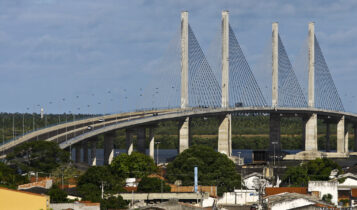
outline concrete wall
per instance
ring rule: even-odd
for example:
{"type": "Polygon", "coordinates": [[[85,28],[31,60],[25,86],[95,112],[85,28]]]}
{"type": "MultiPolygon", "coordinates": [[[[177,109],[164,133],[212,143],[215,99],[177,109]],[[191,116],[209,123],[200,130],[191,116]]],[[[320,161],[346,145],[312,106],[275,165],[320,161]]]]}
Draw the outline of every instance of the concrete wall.
{"type": "Polygon", "coordinates": [[[336,181],[309,181],[308,186],[308,192],[318,191],[320,199],[322,199],[323,195],[327,194],[331,194],[332,195],[332,199],[331,202],[336,205],[337,205],[338,193],[338,182],[336,181]]]}
{"type": "Polygon", "coordinates": [[[232,204],[241,205],[250,204],[254,203],[258,201],[259,197],[256,191],[254,190],[236,190],[233,192],[227,192],[223,194],[222,198],[219,199],[217,203],[218,204],[222,205],[225,204],[232,204]]]}
{"type": "Polygon", "coordinates": [[[203,194],[197,193],[121,193],[114,196],[120,195],[122,196],[124,200],[150,200],[157,200],[162,199],[167,200],[171,199],[186,200],[191,200],[209,198],[208,193],[201,193],[203,194]]]}
{"type": "Polygon", "coordinates": [[[72,209],[75,210],[100,210],[100,204],[98,203],[54,203],[52,204],[51,202],[50,207],[54,210],[72,209]]]}
{"type": "Polygon", "coordinates": [[[288,200],[284,202],[280,202],[275,204],[271,206],[270,207],[271,210],[275,210],[290,209],[300,208],[306,206],[313,205],[314,203],[305,199],[301,198],[300,199],[288,200]]]}

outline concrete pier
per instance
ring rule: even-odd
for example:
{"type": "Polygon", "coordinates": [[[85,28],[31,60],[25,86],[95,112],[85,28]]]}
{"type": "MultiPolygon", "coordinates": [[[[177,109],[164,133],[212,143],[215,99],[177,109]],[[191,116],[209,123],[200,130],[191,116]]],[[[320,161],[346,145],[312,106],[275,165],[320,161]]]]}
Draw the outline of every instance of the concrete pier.
{"type": "Polygon", "coordinates": [[[126,138],[127,154],[130,155],[133,151],[134,147],[133,146],[133,131],[129,129],[126,129],[126,138]]]}
{"type": "Polygon", "coordinates": [[[312,114],[307,120],[305,126],[305,151],[309,151],[313,152],[318,151],[317,142],[317,114],[312,114]]]}
{"type": "Polygon", "coordinates": [[[221,121],[221,123],[219,127],[218,136],[218,152],[225,154],[228,156],[231,156],[232,154],[232,142],[231,138],[232,134],[231,135],[232,130],[231,125],[231,114],[227,114],[221,121]]]}
{"type": "Polygon", "coordinates": [[[330,124],[328,121],[326,124],[326,152],[329,152],[330,150],[330,124]]]}
{"type": "Polygon", "coordinates": [[[146,154],[146,149],[145,145],[146,139],[146,128],[144,127],[138,127],[137,130],[137,151],[143,154],[146,154]]]}
{"type": "Polygon", "coordinates": [[[96,140],[98,139],[94,138],[96,139],[91,139],[90,143],[91,145],[91,152],[90,159],[91,157],[90,163],[92,166],[96,166],[97,165],[96,163],[97,159],[96,154],[96,146],[97,142],[96,140]]]}
{"type": "Polygon", "coordinates": [[[281,145],[280,136],[281,132],[280,128],[280,118],[281,120],[280,114],[272,113],[270,115],[270,133],[269,138],[270,136],[269,156],[272,157],[275,155],[279,155],[281,152],[281,145]]]}
{"type": "Polygon", "coordinates": [[[185,120],[181,121],[179,125],[179,153],[181,153],[185,150],[189,148],[190,136],[190,120],[188,116],[185,120]]]}
{"type": "Polygon", "coordinates": [[[114,157],[114,140],[116,136],[116,133],[114,132],[109,132],[104,135],[104,165],[110,165],[114,157]]]}
{"type": "Polygon", "coordinates": [[[78,143],[74,145],[75,151],[75,163],[80,163],[81,161],[81,145],[82,144],[78,143]]]}
{"type": "Polygon", "coordinates": [[[344,116],[338,121],[337,126],[337,153],[348,154],[348,127],[345,121],[345,117],[344,116]]]}
{"type": "Polygon", "coordinates": [[[154,129],[155,128],[151,127],[149,129],[149,156],[154,159],[154,155],[155,143],[154,133],[154,129]]]}
{"type": "Polygon", "coordinates": [[[88,141],[82,141],[83,158],[83,163],[88,164],[88,141]]]}

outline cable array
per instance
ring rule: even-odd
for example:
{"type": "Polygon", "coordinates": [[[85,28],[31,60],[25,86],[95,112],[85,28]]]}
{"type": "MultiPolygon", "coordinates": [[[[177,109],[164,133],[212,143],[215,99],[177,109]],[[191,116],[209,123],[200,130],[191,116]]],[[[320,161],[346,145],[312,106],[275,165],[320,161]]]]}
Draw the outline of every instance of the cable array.
{"type": "Polygon", "coordinates": [[[189,85],[189,107],[219,107],[221,103],[221,91],[220,86],[206,58],[196,38],[192,29],[189,24],[189,30],[188,34],[189,38],[188,44],[189,48],[188,52],[189,62],[189,79],[188,77],[189,85]]]}
{"type": "Polygon", "coordinates": [[[333,80],[319,44],[317,39],[315,35],[315,93],[315,107],[330,110],[340,111],[344,111],[344,108],[336,87],[333,80]]]}
{"type": "Polygon", "coordinates": [[[232,107],[236,106],[253,107],[259,107],[266,106],[267,104],[264,97],[254,76],[247,61],[232,29],[229,25],[229,105],[232,107]]]}
{"type": "Polygon", "coordinates": [[[283,107],[307,107],[307,103],[303,92],[295,74],[281,39],[279,35],[278,37],[278,93],[278,106],[283,107]]]}

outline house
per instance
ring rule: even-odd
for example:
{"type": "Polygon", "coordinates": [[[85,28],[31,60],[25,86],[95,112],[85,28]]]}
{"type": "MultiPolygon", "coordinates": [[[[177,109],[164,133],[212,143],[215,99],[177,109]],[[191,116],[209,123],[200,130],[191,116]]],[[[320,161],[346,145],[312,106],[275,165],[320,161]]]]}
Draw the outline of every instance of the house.
{"type": "MultiPolygon", "coordinates": [[[[243,177],[243,182],[244,186],[248,189],[255,189],[255,184],[256,180],[262,179],[263,177],[263,175],[259,173],[255,172],[250,174],[249,174],[243,177]]],[[[266,182],[266,186],[271,186],[270,182],[267,179],[266,182]]]]}
{"type": "Polygon", "coordinates": [[[320,199],[322,199],[324,195],[326,195],[330,194],[332,197],[331,201],[334,205],[338,205],[338,181],[334,180],[330,181],[309,181],[308,186],[308,192],[320,199]]]}
{"type": "Polygon", "coordinates": [[[22,210],[27,209],[25,210],[30,210],[49,209],[50,207],[50,197],[46,195],[37,194],[28,192],[24,192],[22,191],[9,189],[1,187],[0,188],[0,209],[22,210]]]}
{"type": "Polygon", "coordinates": [[[322,201],[318,198],[314,196],[296,193],[279,193],[281,194],[277,194],[265,197],[265,202],[267,206],[267,209],[272,210],[293,209],[316,209],[333,208],[334,206],[325,202],[322,201]]]}

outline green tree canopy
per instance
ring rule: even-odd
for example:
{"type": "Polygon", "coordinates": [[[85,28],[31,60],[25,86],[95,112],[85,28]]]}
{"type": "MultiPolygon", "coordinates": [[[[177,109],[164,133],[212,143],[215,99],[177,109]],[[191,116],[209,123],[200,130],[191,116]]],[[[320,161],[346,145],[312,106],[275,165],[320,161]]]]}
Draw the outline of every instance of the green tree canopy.
{"type": "Polygon", "coordinates": [[[63,163],[67,163],[69,160],[69,156],[68,152],[60,149],[58,145],[54,142],[40,141],[35,141],[31,142],[26,142],[14,148],[12,152],[8,154],[6,158],[10,165],[14,165],[23,172],[36,171],[41,172],[45,172],[49,173],[63,163]]]}
{"type": "Polygon", "coordinates": [[[56,185],[53,185],[51,189],[49,190],[47,194],[51,197],[50,198],[51,203],[63,203],[68,202],[67,195],[67,193],[61,189],[56,185]]]}
{"type": "Polygon", "coordinates": [[[329,180],[329,176],[332,170],[337,169],[341,172],[341,167],[335,162],[329,159],[325,158],[317,158],[317,159],[309,161],[304,163],[300,166],[297,166],[289,167],[285,173],[284,177],[283,178],[283,183],[287,185],[300,186],[307,186],[309,180],[329,180]]]}
{"type": "Polygon", "coordinates": [[[118,196],[118,197],[111,196],[111,197],[101,200],[100,205],[101,205],[101,209],[105,210],[114,209],[126,209],[127,207],[128,202],[124,200],[123,200],[122,196],[118,196]]]}
{"type": "Polygon", "coordinates": [[[174,161],[168,164],[166,176],[171,183],[175,182],[175,180],[181,180],[183,184],[187,186],[190,185],[192,186],[194,181],[194,167],[197,166],[198,168],[198,177],[199,185],[205,185],[218,186],[218,194],[220,195],[224,192],[228,191],[232,191],[236,188],[240,187],[241,181],[240,175],[236,172],[235,164],[225,155],[218,152],[207,146],[201,145],[194,145],[177,156],[174,161]]]}
{"type": "Polygon", "coordinates": [[[16,171],[4,163],[2,162],[0,162],[0,186],[4,186],[10,188],[15,188],[18,186],[16,185],[22,184],[27,182],[27,176],[20,176],[20,175],[16,173],[16,171]]]}
{"type": "Polygon", "coordinates": [[[138,188],[139,193],[140,192],[153,193],[157,193],[161,192],[161,186],[162,188],[162,192],[169,192],[171,191],[171,187],[164,182],[164,181],[158,178],[154,177],[155,178],[143,177],[139,183],[138,188]]]}
{"type": "Polygon", "coordinates": [[[130,177],[141,178],[153,173],[157,171],[157,168],[155,164],[153,159],[147,155],[136,152],[134,152],[130,155],[129,155],[125,153],[120,154],[119,156],[115,157],[110,166],[113,174],[119,177],[124,178],[130,177]]]}

